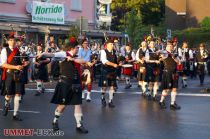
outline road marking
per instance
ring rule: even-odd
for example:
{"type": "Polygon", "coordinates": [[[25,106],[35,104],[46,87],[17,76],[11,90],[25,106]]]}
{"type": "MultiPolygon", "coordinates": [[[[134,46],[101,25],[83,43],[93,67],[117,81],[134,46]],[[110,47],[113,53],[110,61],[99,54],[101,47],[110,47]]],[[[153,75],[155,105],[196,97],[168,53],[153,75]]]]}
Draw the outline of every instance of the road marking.
{"type": "MultiPolygon", "coordinates": [[[[210,94],[199,94],[185,93],[178,93],[177,96],[188,96],[201,97],[210,97],[210,94]]],[[[132,94],[142,94],[142,92],[132,92],[132,94]]],[[[161,95],[160,93],[159,95],[161,95]]],[[[170,93],[169,94],[170,96],[170,93]]]]}
{"type": "MultiPolygon", "coordinates": [[[[51,93],[55,91],[55,89],[45,89],[45,92],[50,92],[51,93]]],[[[37,89],[26,88],[25,90],[28,91],[37,91],[37,89]]],[[[93,90],[90,92],[94,92],[99,93],[102,91],[98,90],[93,90]]],[[[122,92],[118,91],[118,92],[115,93],[124,93],[126,92],[122,92]]]]}
{"type": "MultiPolygon", "coordinates": [[[[197,93],[193,94],[195,93],[179,93],[176,95],[181,96],[193,96],[197,97],[195,96],[200,97],[210,97],[210,94],[205,94],[197,93]]],[[[128,93],[136,94],[140,94],[143,92],[136,92],[128,91],[130,92],[124,91],[126,92],[118,91],[115,93],[119,94],[128,93]]],[[[45,89],[45,92],[53,93],[55,89],[45,89]]],[[[101,92],[100,90],[92,90],[92,92],[98,93],[102,93],[101,92]]],[[[30,91],[35,91],[38,89],[32,89],[26,88],[26,91],[32,90],[30,91]]],[[[170,96],[170,93],[169,94],[170,96]]]]}
{"type": "MultiPolygon", "coordinates": [[[[29,111],[19,110],[18,112],[26,113],[30,113],[39,114],[41,112],[37,111],[29,111]]],[[[3,109],[0,109],[0,111],[3,111],[3,109]]],[[[15,111],[13,110],[8,110],[11,111],[15,111]]]]}

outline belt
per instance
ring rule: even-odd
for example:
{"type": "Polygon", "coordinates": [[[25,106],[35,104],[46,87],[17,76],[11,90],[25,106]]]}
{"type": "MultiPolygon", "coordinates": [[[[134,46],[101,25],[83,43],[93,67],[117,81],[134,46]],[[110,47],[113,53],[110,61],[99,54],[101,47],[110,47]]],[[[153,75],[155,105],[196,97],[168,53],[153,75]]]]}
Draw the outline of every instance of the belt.
{"type": "Polygon", "coordinates": [[[69,77],[62,75],[59,77],[62,79],[71,79],[69,77]]]}
{"type": "Polygon", "coordinates": [[[7,69],[7,73],[11,73],[18,72],[17,70],[9,69],[7,69]]]}
{"type": "Polygon", "coordinates": [[[198,64],[205,64],[205,62],[198,62],[198,64]]]}

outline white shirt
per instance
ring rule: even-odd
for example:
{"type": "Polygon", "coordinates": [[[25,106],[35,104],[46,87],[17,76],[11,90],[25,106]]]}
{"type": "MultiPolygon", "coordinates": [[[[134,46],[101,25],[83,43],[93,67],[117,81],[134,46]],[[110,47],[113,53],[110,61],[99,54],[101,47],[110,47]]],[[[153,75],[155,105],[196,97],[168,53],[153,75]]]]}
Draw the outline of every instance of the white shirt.
{"type": "Polygon", "coordinates": [[[107,64],[105,63],[110,61],[107,60],[107,56],[105,50],[101,50],[101,55],[100,59],[103,64],[107,64]]]}
{"type": "Polygon", "coordinates": [[[145,61],[147,61],[148,62],[150,58],[150,54],[149,49],[153,51],[151,52],[154,52],[154,49],[150,49],[150,48],[146,50],[145,57],[145,61]]]}
{"type": "MultiPolygon", "coordinates": [[[[137,61],[141,60],[139,58],[139,51],[143,48],[139,48],[136,53],[135,57],[136,61],[137,61]]],[[[144,49],[143,51],[145,51],[144,49]]]]}
{"type": "MultiPolygon", "coordinates": [[[[132,50],[131,54],[132,60],[135,60],[136,58],[135,54],[132,50]]],[[[123,56],[127,55],[126,54],[126,53],[125,51],[123,56]]]]}
{"type": "MultiPolygon", "coordinates": [[[[188,52],[188,48],[184,48],[184,50],[180,48],[178,48],[178,56],[181,57],[182,61],[185,61],[186,60],[183,54],[185,54],[182,52],[188,52]]],[[[192,59],[193,59],[193,51],[191,50],[189,50],[189,58],[192,59]]]]}
{"type": "Polygon", "coordinates": [[[1,63],[0,62],[1,65],[0,66],[1,66],[6,63],[7,63],[7,52],[6,48],[3,48],[1,52],[1,59],[0,57],[1,61],[0,59],[1,63]]]}

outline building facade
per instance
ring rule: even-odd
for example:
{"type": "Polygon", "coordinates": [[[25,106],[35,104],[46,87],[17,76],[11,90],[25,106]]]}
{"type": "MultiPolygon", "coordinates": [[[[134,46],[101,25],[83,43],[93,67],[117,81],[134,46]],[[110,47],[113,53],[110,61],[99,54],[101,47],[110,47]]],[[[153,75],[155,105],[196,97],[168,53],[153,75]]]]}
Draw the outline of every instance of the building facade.
{"type": "MultiPolygon", "coordinates": [[[[9,34],[10,31],[13,30],[18,34],[26,34],[27,39],[35,43],[39,41],[45,40],[49,33],[57,37],[54,38],[60,38],[69,33],[70,29],[69,25],[78,23],[83,19],[81,23],[80,22],[80,27],[85,30],[90,30],[94,29],[95,25],[95,6],[96,0],[0,0],[0,44],[2,44],[3,40],[2,34],[9,34]],[[44,11],[43,7],[48,10],[47,12],[51,12],[50,8],[44,7],[44,3],[51,3],[56,12],[56,4],[60,5],[64,8],[59,10],[63,12],[62,15],[61,22],[49,22],[54,18],[52,13],[51,18],[46,16],[40,20],[35,20],[33,12],[33,3],[37,3],[42,5],[37,5],[39,6],[35,12],[40,14],[46,12],[44,11]],[[43,9],[38,9],[41,7],[43,9]]],[[[58,19],[59,17],[55,17],[58,19]]]]}
{"type": "Polygon", "coordinates": [[[210,17],[210,0],[165,0],[165,19],[167,28],[172,30],[183,29],[191,27],[199,27],[199,23],[206,17],[210,17]]]}

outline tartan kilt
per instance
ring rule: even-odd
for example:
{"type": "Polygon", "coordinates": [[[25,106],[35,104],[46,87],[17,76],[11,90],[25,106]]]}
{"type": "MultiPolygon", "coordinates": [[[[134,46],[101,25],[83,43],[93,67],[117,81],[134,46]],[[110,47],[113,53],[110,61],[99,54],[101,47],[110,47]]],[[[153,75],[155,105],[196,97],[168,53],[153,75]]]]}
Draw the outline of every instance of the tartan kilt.
{"type": "Polygon", "coordinates": [[[57,84],[54,92],[54,94],[51,100],[51,103],[63,105],[78,105],[82,104],[82,89],[81,89],[77,92],[73,91],[72,86],[72,81],[68,79],[64,79],[60,80],[57,84]]]}
{"type": "Polygon", "coordinates": [[[117,87],[117,85],[116,78],[117,74],[116,70],[112,71],[107,71],[101,68],[101,76],[100,77],[98,86],[101,87],[109,87],[114,86],[112,87],[117,87]]]}
{"type": "Polygon", "coordinates": [[[163,72],[162,85],[161,83],[163,91],[165,89],[179,88],[178,87],[178,74],[176,72],[168,71],[164,70],[163,72]],[[175,76],[177,77],[172,77],[175,76]]]}

